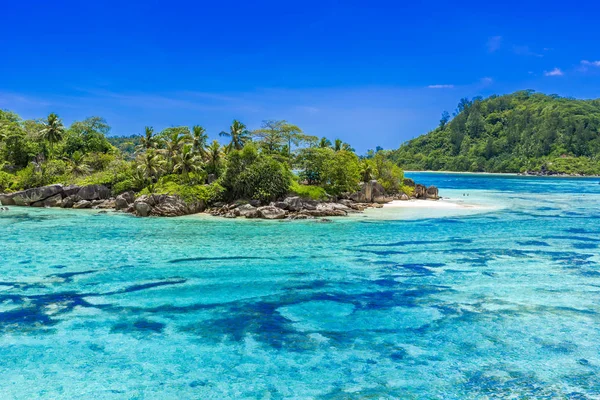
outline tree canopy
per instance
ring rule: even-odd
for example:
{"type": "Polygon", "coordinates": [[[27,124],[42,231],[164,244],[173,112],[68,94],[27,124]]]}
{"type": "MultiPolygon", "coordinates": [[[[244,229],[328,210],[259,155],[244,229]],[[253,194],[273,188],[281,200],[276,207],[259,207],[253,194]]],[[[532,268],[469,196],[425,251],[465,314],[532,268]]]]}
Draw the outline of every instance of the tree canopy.
{"type": "Polygon", "coordinates": [[[502,172],[519,172],[542,169],[569,173],[600,174],[600,100],[579,100],[521,90],[512,94],[487,98],[461,99],[452,119],[444,112],[437,128],[427,134],[409,141],[389,155],[403,169],[502,172]]]}
{"type": "Polygon", "coordinates": [[[164,193],[179,194],[189,200],[200,199],[204,201],[251,199],[269,202],[293,193],[314,198],[323,198],[356,191],[362,179],[381,178],[390,189],[398,189],[402,183],[402,174],[397,171],[398,167],[385,158],[381,150],[362,161],[349,144],[339,140],[320,139],[306,133],[299,127],[286,121],[265,121],[258,129],[251,131],[240,121],[234,120],[228,130],[218,134],[228,140],[222,145],[217,139],[209,143],[209,135],[201,125],[168,127],[158,132],[146,125],[141,134],[124,137],[107,137],[111,129],[106,120],[100,117],[90,117],[66,127],[58,115],[52,114],[41,120],[23,120],[13,113],[0,110],[0,191],[12,191],[55,183],[72,184],[104,184],[116,194],[131,190],[142,193],[164,193]],[[372,169],[374,173],[365,175],[363,169],[365,163],[373,163],[372,169]]]}

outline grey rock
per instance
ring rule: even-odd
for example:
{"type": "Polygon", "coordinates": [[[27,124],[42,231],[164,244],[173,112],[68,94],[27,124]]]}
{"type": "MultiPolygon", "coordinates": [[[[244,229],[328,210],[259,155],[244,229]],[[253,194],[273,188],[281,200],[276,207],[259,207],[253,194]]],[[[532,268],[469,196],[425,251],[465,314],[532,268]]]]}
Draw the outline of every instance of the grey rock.
{"type": "Polygon", "coordinates": [[[356,202],[364,202],[362,203],[372,202],[375,197],[385,196],[385,190],[382,185],[375,180],[370,181],[365,183],[360,183],[360,190],[357,192],[349,195],[350,199],[356,202]]]}
{"type": "Polygon", "coordinates": [[[12,194],[12,198],[16,205],[23,206],[28,206],[35,202],[39,202],[63,192],[63,186],[59,184],[36,188],[30,189],[12,194]]]}
{"type": "Polygon", "coordinates": [[[81,188],[77,193],[77,194],[82,200],[86,200],[90,201],[95,200],[102,200],[110,198],[110,190],[106,187],[102,185],[90,185],[81,188]]]}
{"type": "Polygon", "coordinates": [[[123,210],[128,208],[131,203],[127,201],[127,199],[122,195],[120,195],[116,197],[115,202],[115,209],[118,210],[123,210]]]}
{"type": "Polygon", "coordinates": [[[61,206],[63,208],[71,208],[75,205],[74,204],[81,200],[76,195],[72,195],[62,199],[61,206]]]}
{"type": "Polygon", "coordinates": [[[292,197],[288,197],[284,199],[284,203],[286,204],[286,209],[290,210],[291,211],[300,211],[303,207],[303,201],[300,197],[296,196],[292,197]]]}
{"type": "Polygon", "coordinates": [[[426,197],[429,199],[438,199],[439,197],[439,192],[437,187],[433,186],[429,186],[426,191],[426,197]]]}
{"type": "Polygon", "coordinates": [[[85,200],[81,200],[77,202],[71,206],[75,209],[85,209],[90,208],[92,207],[92,203],[89,201],[85,200]]]}
{"type": "Polygon", "coordinates": [[[416,184],[415,187],[413,194],[413,197],[418,198],[427,198],[427,188],[423,185],[419,184],[416,184]]]}
{"type": "Polygon", "coordinates": [[[312,200],[303,200],[302,203],[302,209],[312,210],[316,210],[320,203],[318,201],[312,200]]]}
{"type": "Polygon", "coordinates": [[[385,196],[386,192],[384,188],[380,183],[373,179],[370,183],[372,188],[372,200],[376,197],[385,196]]]}
{"type": "Polygon", "coordinates": [[[283,219],[287,216],[285,210],[272,206],[265,206],[263,207],[259,207],[257,210],[258,214],[261,218],[268,219],[283,219]]]}
{"type": "Polygon", "coordinates": [[[134,202],[134,207],[135,211],[138,216],[145,217],[149,216],[152,209],[152,208],[149,204],[142,201],[137,202],[137,200],[135,204],[134,202]]]}
{"type": "Polygon", "coordinates": [[[76,185],[71,185],[63,187],[63,192],[62,194],[63,198],[64,198],[75,195],[78,193],[81,188],[80,186],[76,185]]]}
{"type": "Polygon", "coordinates": [[[256,218],[258,217],[258,213],[257,208],[249,204],[245,204],[238,207],[237,210],[239,213],[239,215],[248,218],[256,218]]]}
{"type": "Polygon", "coordinates": [[[400,200],[405,201],[409,200],[409,198],[407,194],[403,193],[402,194],[400,197],[400,200]]]}
{"type": "Polygon", "coordinates": [[[288,209],[288,205],[287,203],[282,201],[279,201],[272,204],[272,205],[276,207],[281,209],[286,210],[288,209]]]}
{"type": "Polygon", "coordinates": [[[163,194],[159,195],[144,195],[135,200],[134,205],[137,215],[144,216],[150,215],[170,217],[181,216],[201,212],[205,206],[203,202],[196,202],[188,205],[187,203],[178,196],[168,195],[163,194]],[[142,211],[138,210],[137,204],[139,203],[148,205],[151,209],[147,211],[145,206],[141,206],[142,211]]]}
{"type": "Polygon", "coordinates": [[[12,205],[16,205],[16,204],[12,197],[13,197],[12,194],[0,194],[0,205],[7,206],[12,205]]]}
{"type": "MultiPolygon", "coordinates": [[[[59,192],[58,194],[46,199],[42,202],[42,206],[45,207],[60,207],[62,203],[62,196],[59,192]]],[[[33,206],[35,203],[31,205],[33,206]]]]}
{"type": "Polygon", "coordinates": [[[132,192],[126,192],[117,196],[115,200],[115,207],[118,211],[119,210],[127,209],[130,205],[134,203],[135,199],[134,193],[132,192]]]}
{"type": "Polygon", "coordinates": [[[383,204],[388,203],[394,200],[394,198],[393,196],[383,195],[376,195],[378,196],[373,196],[373,197],[372,201],[376,203],[383,204]]]}
{"type": "Polygon", "coordinates": [[[98,201],[100,202],[95,204],[94,203],[93,208],[104,209],[114,209],[116,204],[116,201],[113,199],[107,199],[109,200],[98,201]]]}
{"type": "Polygon", "coordinates": [[[250,199],[249,204],[252,205],[254,207],[259,207],[261,204],[260,200],[253,200],[255,199],[251,200],[250,199]]]}

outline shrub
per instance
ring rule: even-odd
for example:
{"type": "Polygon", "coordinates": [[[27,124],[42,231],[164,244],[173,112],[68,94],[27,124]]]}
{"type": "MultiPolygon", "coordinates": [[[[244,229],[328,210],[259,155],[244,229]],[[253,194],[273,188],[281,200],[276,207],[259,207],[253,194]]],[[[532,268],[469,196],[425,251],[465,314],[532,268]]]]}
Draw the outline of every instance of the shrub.
{"type": "Polygon", "coordinates": [[[16,176],[3,171],[0,171],[0,192],[4,192],[9,190],[13,185],[16,181],[16,176]]]}
{"type": "Polygon", "coordinates": [[[44,182],[42,173],[38,171],[32,163],[27,166],[16,173],[16,181],[14,181],[12,189],[14,190],[34,188],[35,187],[43,186],[44,182]]]}
{"type": "Polygon", "coordinates": [[[239,181],[242,186],[241,190],[242,198],[249,198],[259,200],[263,202],[273,201],[286,195],[292,182],[291,173],[286,165],[268,156],[263,156],[256,162],[252,164],[243,172],[239,175],[239,181]]]}
{"type": "Polygon", "coordinates": [[[84,161],[95,171],[100,171],[105,169],[109,167],[115,160],[115,156],[111,154],[101,153],[90,153],[85,156],[84,161]]]}
{"type": "Polygon", "coordinates": [[[227,190],[227,198],[232,200],[235,199],[256,199],[265,202],[277,199],[286,195],[289,189],[292,180],[291,173],[287,164],[277,161],[271,156],[259,153],[253,143],[245,146],[242,150],[230,152],[227,169],[223,177],[222,184],[227,190]]]}
{"type": "Polygon", "coordinates": [[[290,192],[294,195],[304,198],[315,200],[326,200],[328,196],[324,188],[320,187],[321,186],[305,185],[301,184],[296,181],[293,181],[290,188],[290,192]]]}
{"type": "Polygon", "coordinates": [[[162,179],[150,188],[149,186],[139,192],[140,195],[157,194],[177,195],[187,202],[190,203],[202,201],[206,204],[211,204],[220,200],[225,190],[220,184],[216,182],[209,185],[189,185],[181,184],[172,179],[162,179]]]}
{"type": "Polygon", "coordinates": [[[121,181],[117,182],[113,185],[112,190],[113,194],[116,195],[129,191],[137,191],[141,189],[139,182],[133,179],[126,179],[121,181]]]}

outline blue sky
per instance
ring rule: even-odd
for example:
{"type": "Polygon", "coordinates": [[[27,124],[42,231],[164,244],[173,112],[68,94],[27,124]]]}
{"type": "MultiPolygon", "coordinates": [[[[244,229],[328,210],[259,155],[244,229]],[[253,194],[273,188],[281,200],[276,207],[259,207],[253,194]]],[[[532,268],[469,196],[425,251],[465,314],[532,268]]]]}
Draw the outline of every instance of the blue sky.
{"type": "Polygon", "coordinates": [[[158,130],[168,126],[202,124],[214,138],[236,117],[254,129],[265,119],[285,119],[302,127],[309,134],[345,139],[361,152],[379,145],[390,149],[435,127],[443,110],[453,111],[460,98],[529,89],[579,98],[600,98],[600,30],[596,29],[600,6],[597,2],[510,1],[498,2],[448,2],[352,1],[255,2],[224,1],[220,2],[146,1],[24,1],[3,3],[0,30],[0,108],[13,110],[25,118],[36,118],[56,111],[67,123],[93,115],[104,116],[118,136],[141,133],[146,124],[158,130]]]}

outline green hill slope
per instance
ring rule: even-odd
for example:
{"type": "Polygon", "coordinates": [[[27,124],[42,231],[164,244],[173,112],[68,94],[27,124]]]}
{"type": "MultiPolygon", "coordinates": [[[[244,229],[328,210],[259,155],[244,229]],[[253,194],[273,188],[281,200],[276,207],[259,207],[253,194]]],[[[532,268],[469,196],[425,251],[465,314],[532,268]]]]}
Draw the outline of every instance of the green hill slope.
{"type": "Polygon", "coordinates": [[[405,170],[431,170],[501,172],[547,171],[553,173],[582,174],[600,174],[600,100],[580,100],[525,91],[521,91],[508,95],[490,97],[486,99],[461,100],[453,119],[442,118],[440,126],[429,133],[409,141],[390,153],[390,157],[405,170]]]}

